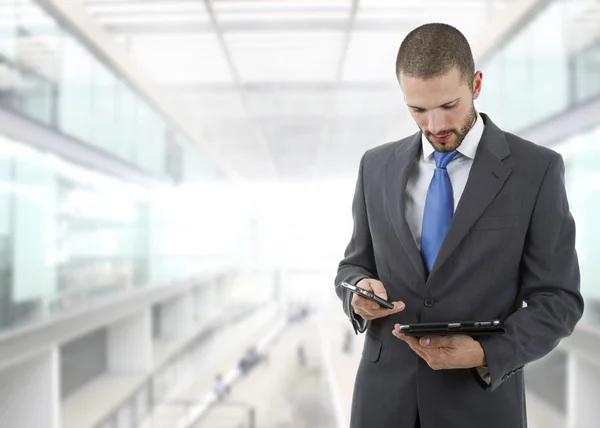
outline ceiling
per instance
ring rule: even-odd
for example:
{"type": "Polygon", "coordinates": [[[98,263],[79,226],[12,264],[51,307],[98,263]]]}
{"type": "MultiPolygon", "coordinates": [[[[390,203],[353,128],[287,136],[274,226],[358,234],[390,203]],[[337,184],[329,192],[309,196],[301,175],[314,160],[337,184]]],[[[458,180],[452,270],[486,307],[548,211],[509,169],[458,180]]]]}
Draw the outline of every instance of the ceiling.
{"type": "Polygon", "coordinates": [[[359,158],[366,149],[396,139],[416,129],[406,111],[394,73],[395,57],[403,37],[413,28],[427,22],[445,22],[456,26],[472,41],[478,37],[492,17],[506,7],[510,0],[245,0],[81,0],[87,10],[129,53],[147,74],[181,105],[201,130],[205,138],[243,178],[254,180],[308,180],[349,178],[355,176],[359,158]]]}

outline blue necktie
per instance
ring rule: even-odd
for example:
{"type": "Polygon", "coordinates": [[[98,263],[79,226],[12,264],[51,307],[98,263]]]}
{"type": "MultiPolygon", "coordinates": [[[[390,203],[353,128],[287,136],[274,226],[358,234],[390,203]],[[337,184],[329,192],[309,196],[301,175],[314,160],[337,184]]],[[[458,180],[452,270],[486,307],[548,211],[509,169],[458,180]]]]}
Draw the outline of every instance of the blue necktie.
{"type": "Polygon", "coordinates": [[[434,156],[436,163],[434,174],[429,186],[426,198],[422,228],[421,252],[427,268],[430,273],[452,219],[454,211],[454,206],[452,186],[446,167],[458,152],[455,150],[451,152],[434,152],[434,156]]]}

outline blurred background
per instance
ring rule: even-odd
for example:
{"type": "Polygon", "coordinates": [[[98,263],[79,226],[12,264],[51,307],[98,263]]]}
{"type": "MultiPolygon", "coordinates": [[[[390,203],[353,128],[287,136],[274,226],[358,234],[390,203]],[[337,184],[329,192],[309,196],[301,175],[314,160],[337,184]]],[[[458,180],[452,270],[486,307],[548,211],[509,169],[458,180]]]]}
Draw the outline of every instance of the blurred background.
{"type": "Polygon", "coordinates": [[[483,94],[475,105],[504,129],[559,151],[565,159],[567,188],[578,230],[577,243],[587,310],[576,331],[545,358],[526,367],[529,424],[534,428],[597,428],[600,424],[600,266],[593,257],[600,234],[600,70],[600,0],[0,0],[0,425],[4,428],[339,428],[348,426],[352,387],[361,351],[361,336],[354,335],[333,289],[333,278],[352,230],[351,203],[360,155],[370,148],[417,131],[404,104],[394,73],[396,52],[405,34],[425,22],[446,22],[459,28],[472,44],[477,68],[483,71],[483,94]]]}

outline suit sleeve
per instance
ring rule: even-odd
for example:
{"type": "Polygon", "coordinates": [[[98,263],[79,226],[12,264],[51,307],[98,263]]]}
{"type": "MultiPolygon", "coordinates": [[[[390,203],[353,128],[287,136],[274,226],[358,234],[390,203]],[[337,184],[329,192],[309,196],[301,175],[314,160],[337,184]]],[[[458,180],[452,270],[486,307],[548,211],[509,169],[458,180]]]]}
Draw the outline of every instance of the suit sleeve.
{"type": "Polygon", "coordinates": [[[575,246],[575,225],[569,209],[564,181],[564,165],[561,155],[556,155],[549,164],[537,196],[526,238],[521,261],[521,286],[519,298],[527,304],[505,320],[506,333],[502,336],[480,337],[479,341],[485,353],[491,381],[485,388],[491,391],[495,389],[505,380],[528,363],[543,357],[556,347],[561,339],[571,334],[576,324],[582,316],[584,304],[580,291],[580,275],[575,246]]]}
{"type": "Polygon", "coordinates": [[[352,293],[340,286],[341,282],[345,282],[355,285],[363,278],[377,278],[372,241],[368,222],[363,181],[364,155],[360,162],[359,170],[354,197],[352,205],[353,231],[350,241],[346,248],[343,259],[339,264],[335,284],[336,293],[342,301],[344,311],[350,320],[355,332],[364,332],[369,323],[353,312],[351,305],[352,293]]]}

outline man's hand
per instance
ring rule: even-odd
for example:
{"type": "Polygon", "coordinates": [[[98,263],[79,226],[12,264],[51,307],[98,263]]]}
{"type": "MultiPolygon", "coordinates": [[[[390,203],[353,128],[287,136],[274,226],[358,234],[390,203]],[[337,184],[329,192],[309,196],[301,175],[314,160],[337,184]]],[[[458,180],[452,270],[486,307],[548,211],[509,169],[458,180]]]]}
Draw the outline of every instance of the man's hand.
{"type": "MultiPolygon", "coordinates": [[[[382,308],[378,303],[374,302],[356,294],[353,294],[351,304],[354,312],[366,320],[371,320],[384,317],[402,311],[405,307],[404,303],[400,301],[392,302],[395,305],[393,309],[382,308]]],[[[378,280],[365,278],[360,281],[355,285],[375,294],[381,298],[387,300],[387,293],[382,283],[378,280]]]]}
{"type": "Polygon", "coordinates": [[[424,337],[419,338],[407,336],[400,332],[400,325],[396,324],[392,334],[398,338],[406,342],[420,357],[424,359],[431,368],[435,370],[448,369],[467,369],[486,365],[485,354],[479,342],[466,335],[456,335],[424,337]]]}

